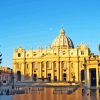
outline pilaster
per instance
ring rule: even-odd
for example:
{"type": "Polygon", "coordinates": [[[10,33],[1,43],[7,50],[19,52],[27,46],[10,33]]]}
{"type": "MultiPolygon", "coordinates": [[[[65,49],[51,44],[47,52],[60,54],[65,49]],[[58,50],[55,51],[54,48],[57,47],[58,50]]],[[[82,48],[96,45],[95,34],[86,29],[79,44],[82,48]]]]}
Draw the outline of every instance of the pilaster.
{"type": "Polygon", "coordinates": [[[60,81],[62,81],[62,62],[60,62],[60,81]]]}
{"type": "Polygon", "coordinates": [[[41,61],[39,64],[39,78],[41,78],[41,70],[42,72],[41,67],[41,61]]]}
{"type": "Polygon", "coordinates": [[[44,78],[47,78],[47,73],[46,62],[44,62],[44,70],[45,68],[44,78]]]}
{"type": "Polygon", "coordinates": [[[57,67],[56,65],[57,69],[57,79],[59,82],[60,78],[60,72],[59,68],[60,64],[59,66],[59,62],[60,61],[56,62],[57,67]]]}

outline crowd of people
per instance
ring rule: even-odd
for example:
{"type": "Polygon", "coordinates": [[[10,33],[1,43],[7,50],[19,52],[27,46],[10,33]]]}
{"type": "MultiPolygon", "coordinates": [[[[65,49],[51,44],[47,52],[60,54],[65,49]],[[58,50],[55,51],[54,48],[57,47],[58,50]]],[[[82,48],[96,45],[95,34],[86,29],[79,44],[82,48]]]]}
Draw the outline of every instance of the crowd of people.
{"type": "Polygon", "coordinates": [[[25,94],[25,90],[23,89],[19,90],[13,89],[1,89],[0,91],[0,95],[10,95],[21,94],[25,94]]]}

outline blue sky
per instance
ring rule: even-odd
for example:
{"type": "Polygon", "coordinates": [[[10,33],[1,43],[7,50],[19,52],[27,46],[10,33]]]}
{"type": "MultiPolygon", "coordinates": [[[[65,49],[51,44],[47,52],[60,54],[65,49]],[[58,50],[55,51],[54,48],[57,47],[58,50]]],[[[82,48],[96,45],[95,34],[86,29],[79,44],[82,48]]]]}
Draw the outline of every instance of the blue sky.
{"type": "Polygon", "coordinates": [[[3,60],[1,65],[5,66],[12,67],[12,59],[14,48],[18,48],[20,46],[26,49],[31,49],[29,48],[37,49],[42,46],[43,47],[50,45],[55,38],[59,33],[59,31],[63,24],[67,36],[69,36],[72,40],[75,46],[80,45],[78,44],[83,43],[88,44],[91,49],[92,53],[98,54],[98,45],[100,42],[100,0],[0,0],[0,46],[1,44],[0,51],[2,52],[3,56],[2,55],[3,60]]]}

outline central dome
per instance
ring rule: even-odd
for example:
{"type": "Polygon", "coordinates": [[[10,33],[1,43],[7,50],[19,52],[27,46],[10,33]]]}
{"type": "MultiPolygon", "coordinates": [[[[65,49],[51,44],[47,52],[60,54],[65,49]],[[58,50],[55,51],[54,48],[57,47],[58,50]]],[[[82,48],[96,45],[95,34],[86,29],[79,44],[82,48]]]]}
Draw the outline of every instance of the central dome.
{"type": "Polygon", "coordinates": [[[70,48],[74,48],[74,47],[73,43],[71,39],[65,35],[65,32],[63,28],[61,28],[59,36],[58,35],[54,41],[53,41],[51,46],[54,47],[61,47],[70,48]]]}

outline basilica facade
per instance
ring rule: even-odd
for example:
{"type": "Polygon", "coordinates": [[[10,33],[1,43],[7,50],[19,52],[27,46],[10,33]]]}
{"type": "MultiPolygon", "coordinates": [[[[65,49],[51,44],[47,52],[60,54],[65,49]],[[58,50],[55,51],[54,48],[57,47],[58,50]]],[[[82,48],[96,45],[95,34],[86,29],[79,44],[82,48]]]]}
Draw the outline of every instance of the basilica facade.
{"type": "Polygon", "coordinates": [[[81,44],[76,47],[74,47],[74,45],[71,39],[68,36],[67,37],[63,28],[61,28],[61,29],[58,36],[55,38],[50,47],[46,48],[47,49],[40,48],[37,50],[29,49],[31,50],[25,50],[25,49],[21,47],[17,48],[14,50],[13,59],[13,70],[15,74],[15,77],[16,81],[40,81],[38,80],[51,82],[63,81],[70,82],[68,81],[77,82],[84,82],[90,86],[99,86],[99,65],[99,59],[100,59],[99,55],[95,55],[93,54],[88,46],[84,44],[81,44]]]}

